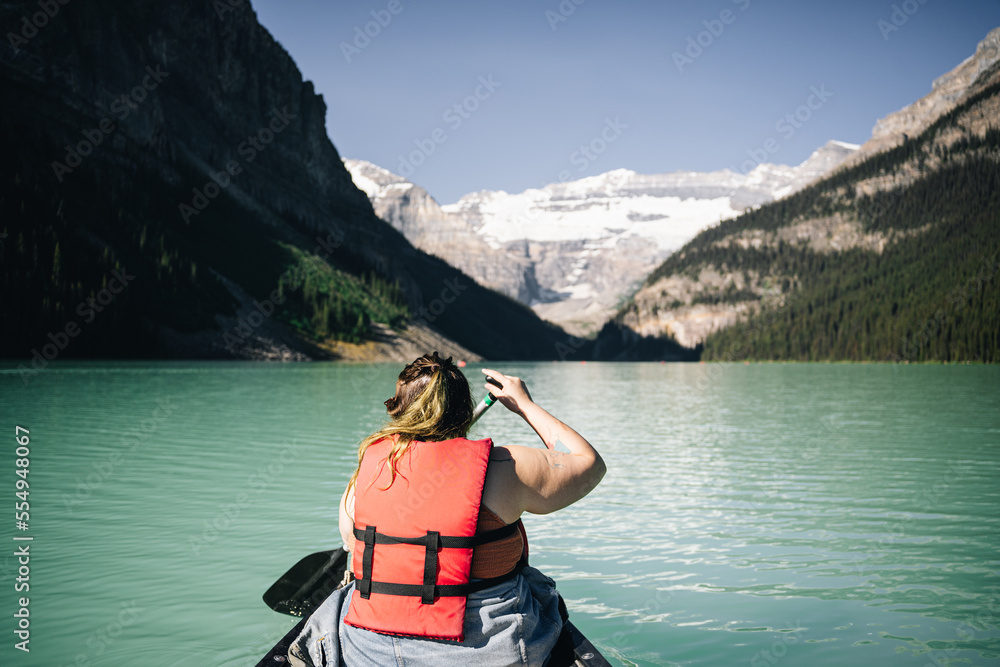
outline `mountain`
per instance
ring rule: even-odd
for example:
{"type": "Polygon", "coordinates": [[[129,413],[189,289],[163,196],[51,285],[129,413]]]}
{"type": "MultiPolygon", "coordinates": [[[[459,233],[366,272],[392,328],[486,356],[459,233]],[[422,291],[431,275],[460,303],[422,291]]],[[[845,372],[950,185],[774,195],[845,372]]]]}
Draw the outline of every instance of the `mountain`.
{"type": "Polygon", "coordinates": [[[595,176],[512,194],[501,191],[482,191],[464,196],[456,203],[440,207],[425,190],[380,167],[358,160],[344,161],[357,186],[367,193],[377,214],[390,223],[419,248],[444,259],[488,286],[532,306],[536,313],[578,335],[594,334],[651,270],[700,231],[744,210],[792,193],[836,167],[858,148],[853,145],[831,140],[796,167],[763,163],[744,174],[726,170],[707,173],[689,172],[643,175],[623,168],[595,176]]]}
{"type": "Polygon", "coordinates": [[[791,195],[703,231],[655,270],[595,341],[595,357],[622,358],[634,353],[621,340],[649,347],[649,341],[666,338],[703,351],[703,358],[721,360],[747,359],[943,361],[1000,362],[1000,103],[1000,28],[980,43],[974,56],[937,81],[931,95],[876,125],[866,158],[855,158],[823,179],[791,195]],[[883,150],[872,149],[890,136],[890,124],[906,135],[883,150]]]}
{"type": "Polygon", "coordinates": [[[933,81],[931,93],[910,105],[879,120],[874,127],[872,136],[847,163],[854,164],[871,155],[900,145],[909,138],[916,137],[940,116],[948,111],[960,100],[968,96],[970,90],[977,80],[1000,59],[1000,27],[991,31],[978,45],[975,53],[952,70],[933,81]]]}
{"type": "Polygon", "coordinates": [[[476,279],[479,283],[529,305],[541,299],[541,293],[534,276],[534,266],[523,251],[499,249],[487,243],[467,222],[461,215],[445,211],[424,189],[376,165],[360,160],[345,159],[344,163],[357,186],[368,195],[376,214],[403,234],[414,246],[439,257],[476,279]]]}
{"type": "Polygon", "coordinates": [[[376,216],[365,194],[355,187],[325,129],[326,105],[286,52],[259,23],[249,2],[191,2],[116,1],[85,5],[58,3],[55,14],[40,21],[37,2],[13,1],[0,5],[4,25],[22,27],[0,51],[0,89],[3,99],[0,254],[1,312],[7,325],[0,334],[0,357],[31,358],[36,371],[56,357],[399,358],[430,347],[472,358],[552,358],[564,334],[515,301],[486,289],[444,262],[414,248],[404,236],[376,216]]]}

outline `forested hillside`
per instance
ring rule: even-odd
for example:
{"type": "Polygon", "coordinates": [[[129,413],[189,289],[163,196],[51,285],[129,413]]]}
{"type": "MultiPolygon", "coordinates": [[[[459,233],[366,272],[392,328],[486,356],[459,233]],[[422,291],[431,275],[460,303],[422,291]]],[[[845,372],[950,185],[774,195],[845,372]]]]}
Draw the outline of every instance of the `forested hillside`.
{"type": "MultiPolygon", "coordinates": [[[[178,224],[177,205],[188,194],[140,168],[127,179],[106,175],[85,165],[57,189],[31,160],[15,160],[25,141],[24,128],[18,138],[4,131],[0,148],[8,158],[0,163],[0,209],[5,210],[0,247],[0,287],[4,295],[3,312],[21,326],[4,328],[2,349],[22,354],[47,342],[46,332],[61,330],[70,321],[86,326],[87,333],[74,342],[67,356],[135,357],[161,355],[158,328],[165,325],[182,334],[217,329],[219,348],[225,348],[225,331],[216,327],[215,314],[234,316],[238,302],[217,276],[227,276],[261,304],[273,303],[274,317],[302,335],[303,341],[318,344],[327,339],[358,341],[366,337],[371,321],[399,327],[410,314],[398,285],[381,276],[374,266],[332,238],[325,244],[331,251],[325,262],[308,249],[316,234],[299,224],[278,235],[225,193],[200,215],[195,226],[178,224]],[[102,294],[118,271],[125,283],[112,282],[109,303],[102,294]]],[[[32,145],[45,155],[57,150],[41,135],[32,137],[32,145]]]]}
{"type": "Polygon", "coordinates": [[[1000,65],[980,75],[976,91],[915,138],[837,173],[783,200],[761,207],[702,233],[653,272],[637,295],[617,314],[616,321],[646,336],[659,325],[668,332],[673,310],[716,314],[723,325],[703,338],[703,359],[958,361],[1000,362],[1000,152],[1000,120],[996,111],[1000,92],[1000,65]]]}
{"type": "MultiPolygon", "coordinates": [[[[0,92],[4,100],[0,147],[0,313],[7,324],[0,333],[0,358],[71,357],[336,358],[353,342],[392,345],[399,340],[497,358],[551,359],[565,334],[513,300],[481,287],[455,268],[414,248],[399,232],[375,216],[367,197],[355,187],[326,131],[326,105],[281,46],[258,22],[250,3],[238,3],[219,13],[212,3],[158,3],[151,0],[111,0],[93,5],[66,4],[57,18],[18,48],[0,50],[0,92]]],[[[0,17],[12,26],[38,3],[15,1],[0,5],[0,17]]]]}

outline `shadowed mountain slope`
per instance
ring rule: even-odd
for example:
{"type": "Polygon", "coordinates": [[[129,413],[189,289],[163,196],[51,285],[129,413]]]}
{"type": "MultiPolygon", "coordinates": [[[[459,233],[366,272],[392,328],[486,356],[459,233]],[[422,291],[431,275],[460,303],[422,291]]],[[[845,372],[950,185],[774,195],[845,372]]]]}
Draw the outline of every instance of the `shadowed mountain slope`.
{"type": "MultiPolygon", "coordinates": [[[[17,323],[0,333],[0,357],[28,357],[55,339],[64,357],[221,357],[336,358],[344,347],[383,337],[386,331],[433,333],[442,345],[492,358],[553,358],[565,334],[513,300],[486,289],[446,263],[419,250],[374,214],[366,196],[355,187],[325,129],[326,105],[288,55],[261,25],[248,2],[156,2],[140,0],[61,5],[42,27],[25,30],[0,52],[0,90],[3,96],[0,255],[4,321],[17,323]]],[[[0,7],[4,25],[19,25],[38,11],[38,2],[9,2],[0,7]]]]}

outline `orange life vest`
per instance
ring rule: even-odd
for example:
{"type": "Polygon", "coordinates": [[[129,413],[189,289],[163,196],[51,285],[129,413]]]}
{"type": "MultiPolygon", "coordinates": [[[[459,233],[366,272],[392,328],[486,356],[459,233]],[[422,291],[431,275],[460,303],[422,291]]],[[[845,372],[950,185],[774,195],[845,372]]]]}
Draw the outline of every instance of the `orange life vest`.
{"type": "Polygon", "coordinates": [[[474,546],[504,538],[522,528],[520,521],[477,536],[476,529],[492,440],[455,439],[438,442],[413,442],[397,464],[397,475],[392,484],[387,458],[392,442],[388,439],[370,445],[363,458],[355,487],[353,570],[356,582],[345,624],[389,634],[462,641],[467,594],[497,584],[518,574],[525,564],[524,559],[509,573],[492,579],[470,582],[470,570],[474,546]]]}

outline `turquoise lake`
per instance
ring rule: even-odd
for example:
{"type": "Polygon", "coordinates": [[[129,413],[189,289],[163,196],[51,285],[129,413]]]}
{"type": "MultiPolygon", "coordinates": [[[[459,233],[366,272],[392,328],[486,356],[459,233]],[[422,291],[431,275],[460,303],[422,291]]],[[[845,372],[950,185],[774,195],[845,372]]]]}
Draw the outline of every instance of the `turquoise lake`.
{"type": "MultiPolygon", "coordinates": [[[[610,470],[601,485],[582,502],[549,516],[525,516],[533,564],[557,580],[574,622],[615,665],[778,665],[1000,665],[1000,367],[815,364],[498,363],[490,366],[525,378],[536,401],[586,436],[604,456],[610,470]]],[[[4,617],[0,664],[52,666],[252,666],[296,620],[268,610],[260,596],[279,575],[306,554],[339,546],[336,504],[356,461],[356,443],[379,425],[400,364],[125,362],[55,362],[25,385],[10,361],[0,366],[0,430],[5,431],[3,489],[8,509],[0,525],[0,603],[4,617]],[[15,527],[16,426],[29,429],[29,528],[15,527]],[[14,649],[20,596],[29,596],[30,654],[14,649]],[[30,544],[30,593],[14,592],[19,566],[15,550],[30,544]]],[[[473,432],[502,444],[541,445],[526,423],[497,405],[473,432]]],[[[477,365],[468,365],[476,399],[483,392],[477,365]]]]}

